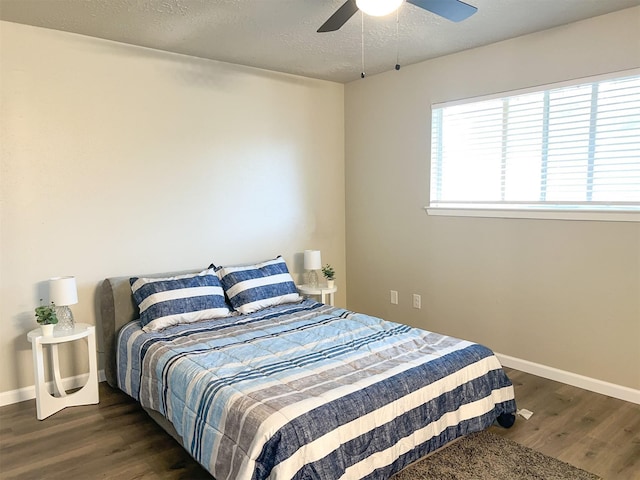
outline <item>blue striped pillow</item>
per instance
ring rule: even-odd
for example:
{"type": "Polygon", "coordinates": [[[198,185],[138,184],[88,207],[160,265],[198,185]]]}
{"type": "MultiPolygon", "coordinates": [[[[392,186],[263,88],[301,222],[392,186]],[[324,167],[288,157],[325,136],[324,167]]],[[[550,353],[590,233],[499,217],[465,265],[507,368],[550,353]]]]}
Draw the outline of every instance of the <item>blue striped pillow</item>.
{"type": "Polygon", "coordinates": [[[133,296],[140,310],[140,319],[143,326],[143,330],[147,332],[160,330],[169,326],[184,323],[190,323],[201,320],[229,316],[229,311],[220,282],[213,269],[208,269],[198,273],[161,278],[132,277],[130,281],[133,296]]]}
{"type": "Polygon", "coordinates": [[[275,259],[256,264],[241,266],[217,267],[216,272],[233,308],[241,313],[246,314],[274,305],[295,302],[301,299],[293,280],[282,257],[278,257],[275,259]]]}

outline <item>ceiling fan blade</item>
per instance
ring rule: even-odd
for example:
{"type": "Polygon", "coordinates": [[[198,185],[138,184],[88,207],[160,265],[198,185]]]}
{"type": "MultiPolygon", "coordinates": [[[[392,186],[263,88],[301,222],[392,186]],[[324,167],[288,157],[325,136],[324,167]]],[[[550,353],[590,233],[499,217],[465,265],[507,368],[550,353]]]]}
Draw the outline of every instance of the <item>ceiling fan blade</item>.
{"type": "Polygon", "coordinates": [[[356,0],[347,0],[321,27],[316,31],[320,33],[335,31],[339,29],[359,10],[356,4],[356,0]]]}
{"type": "Polygon", "coordinates": [[[407,2],[434,13],[447,19],[454,22],[459,22],[466,19],[472,15],[477,11],[477,7],[470,5],[459,0],[407,0],[407,2]]]}

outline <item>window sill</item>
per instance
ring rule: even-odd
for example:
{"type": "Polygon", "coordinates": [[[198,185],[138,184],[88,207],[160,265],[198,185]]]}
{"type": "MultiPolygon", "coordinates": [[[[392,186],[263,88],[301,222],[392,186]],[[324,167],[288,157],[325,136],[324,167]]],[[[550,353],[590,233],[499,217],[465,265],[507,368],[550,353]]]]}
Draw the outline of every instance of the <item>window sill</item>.
{"type": "Polygon", "coordinates": [[[430,215],[439,216],[461,216],[468,217],[501,218],[542,219],[584,221],[603,221],[626,222],[640,222],[640,212],[636,211],[618,211],[572,210],[528,209],[471,208],[453,207],[424,207],[425,211],[430,215]]]}

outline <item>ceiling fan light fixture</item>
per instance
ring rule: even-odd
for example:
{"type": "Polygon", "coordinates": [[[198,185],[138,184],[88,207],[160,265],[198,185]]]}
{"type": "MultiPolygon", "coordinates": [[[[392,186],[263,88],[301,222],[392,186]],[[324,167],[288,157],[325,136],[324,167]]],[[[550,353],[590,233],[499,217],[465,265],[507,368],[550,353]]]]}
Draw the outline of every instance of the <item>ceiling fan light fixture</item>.
{"type": "Polygon", "coordinates": [[[404,0],[356,0],[356,4],[359,9],[365,13],[372,16],[383,16],[391,13],[398,9],[404,0]]]}

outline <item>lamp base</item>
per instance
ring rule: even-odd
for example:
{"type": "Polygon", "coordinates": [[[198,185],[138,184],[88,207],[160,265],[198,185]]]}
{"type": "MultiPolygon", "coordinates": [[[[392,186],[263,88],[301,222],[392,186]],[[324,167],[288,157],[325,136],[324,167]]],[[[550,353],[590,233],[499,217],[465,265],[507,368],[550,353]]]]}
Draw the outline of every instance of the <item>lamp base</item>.
{"type": "Polygon", "coordinates": [[[75,325],[74,318],[71,309],[67,306],[56,306],[56,315],[58,319],[58,323],[56,326],[56,330],[63,331],[70,331],[74,329],[75,325]]]}
{"type": "Polygon", "coordinates": [[[308,285],[314,288],[318,287],[318,276],[316,271],[315,270],[311,270],[308,275],[308,285]]]}

